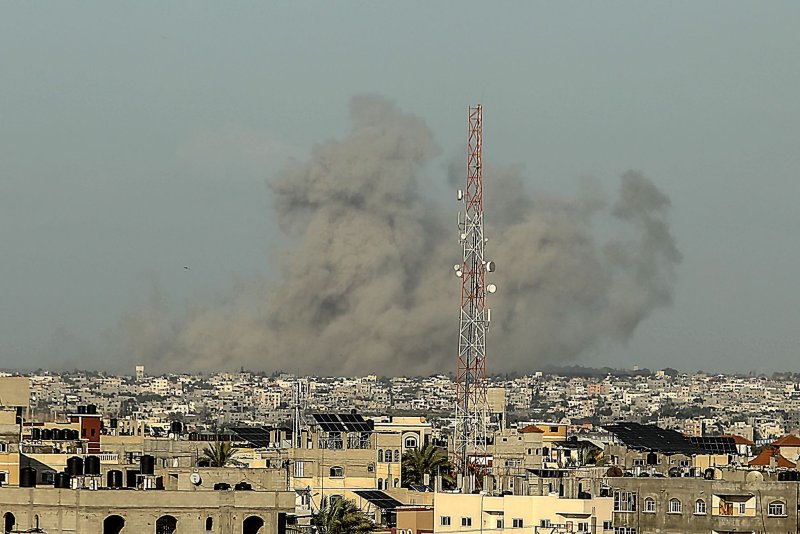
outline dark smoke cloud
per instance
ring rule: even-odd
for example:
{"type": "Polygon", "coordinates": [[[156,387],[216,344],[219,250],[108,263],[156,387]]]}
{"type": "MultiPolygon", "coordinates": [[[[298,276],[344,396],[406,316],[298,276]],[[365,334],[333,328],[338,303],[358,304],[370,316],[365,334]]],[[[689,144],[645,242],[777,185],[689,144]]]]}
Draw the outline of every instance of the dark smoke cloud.
{"type": "MultiPolygon", "coordinates": [[[[225,297],[205,305],[194,305],[182,319],[171,319],[164,298],[156,291],[148,307],[123,318],[121,349],[127,360],[143,361],[162,369],[207,369],[242,365],[255,369],[277,369],[326,374],[418,374],[451,369],[455,364],[459,287],[451,266],[461,260],[455,225],[455,203],[443,207],[422,195],[426,165],[441,152],[425,122],[377,96],[360,96],[351,101],[352,131],[345,139],[329,141],[315,148],[308,161],[292,163],[270,182],[279,225],[295,243],[287,250],[278,251],[280,275],[274,284],[242,283],[225,297]]],[[[492,297],[493,319],[489,337],[490,371],[527,370],[543,363],[573,359],[600,343],[625,342],[651,312],[671,303],[675,267],[681,258],[667,224],[669,199],[641,174],[630,170],[622,176],[619,197],[610,208],[601,191],[587,187],[574,197],[529,194],[520,166],[487,171],[487,252],[499,265],[492,279],[501,289],[492,297]],[[618,222],[619,234],[602,240],[592,226],[597,217],[606,214],[618,222]]]]}

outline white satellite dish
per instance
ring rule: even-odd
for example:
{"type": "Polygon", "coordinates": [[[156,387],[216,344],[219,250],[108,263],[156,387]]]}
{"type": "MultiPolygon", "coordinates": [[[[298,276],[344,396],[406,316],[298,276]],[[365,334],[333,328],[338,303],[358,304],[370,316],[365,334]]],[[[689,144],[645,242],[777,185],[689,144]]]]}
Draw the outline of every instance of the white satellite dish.
{"type": "Polygon", "coordinates": [[[462,200],[464,195],[462,190],[460,188],[457,192],[457,198],[460,202],[462,200]]]}
{"type": "Polygon", "coordinates": [[[460,278],[461,276],[462,278],[463,272],[460,270],[456,270],[455,273],[456,276],[460,278]]]}
{"type": "Polygon", "coordinates": [[[455,264],[454,267],[454,271],[456,271],[460,270],[461,265],[459,264],[455,264]]]}
{"type": "Polygon", "coordinates": [[[497,286],[494,284],[488,284],[486,288],[488,293],[493,294],[497,291],[497,286]]]}
{"type": "Polygon", "coordinates": [[[191,473],[190,478],[190,482],[194,485],[196,486],[201,484],[202,480],[201,476],[197,473],[191,473]]]}
{"type": "Polygon", "coordinates": [[[486,270],[489,272],[494,272],[496,267],[495,262],[493,261],[488,261],[486,264],[486,270]]]}
{"type": "Polygon", "coordinates": [[[460,235],[460,239],[463,240],[465,240],[467,236],[467,234],[465,233],[461,233],[460,235]]]}

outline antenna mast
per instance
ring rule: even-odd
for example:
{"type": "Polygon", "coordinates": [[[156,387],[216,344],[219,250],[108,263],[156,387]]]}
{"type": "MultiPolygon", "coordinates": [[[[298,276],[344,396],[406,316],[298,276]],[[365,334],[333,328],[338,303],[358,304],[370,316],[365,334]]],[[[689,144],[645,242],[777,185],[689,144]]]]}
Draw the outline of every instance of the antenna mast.
{"type": "Polygon", "coordinates": [[[470,491],[475,488],[465,488],[469,475],[469,465],[478,457],[485,457],[487,446],[486,332],[490,321],[490,310],[485,307],[486,293],[494,293],[497,287],[492,284],[486,285],[485,273],[494,271],[494,263],[483,260],[485,251],[482,164],[482,105],[468,108],[468,159],[466,189],[458,192],[458,199],[464,202],[464,210],[459,215],[460,242],[463,248],[463,262],[454,266],[456,276],[461,278],[461,301],[459,335],[454,438],[454,451],[457,458],[457,466],[462,476],[462,490],[470,491]]]}

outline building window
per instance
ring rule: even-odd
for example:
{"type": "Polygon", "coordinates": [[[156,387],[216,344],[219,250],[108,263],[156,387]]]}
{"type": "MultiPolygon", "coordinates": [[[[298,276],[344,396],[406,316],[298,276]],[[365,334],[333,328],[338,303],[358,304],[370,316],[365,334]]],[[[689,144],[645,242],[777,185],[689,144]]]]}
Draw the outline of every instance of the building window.
{"type": "Polygon", "coordinates": [[[344,468],[340,466],[332,466],[330,469],[330,477],[335,478],[343,478],[344,476],[344,468]]]}
{"type": "Polygon", "coordinates": [[[695,503],[695,512],[693,512],[697,515],[706,515],[707,511],[706,507],[706,503],[703,499],[698,499],[695,503]]]}
{"type": "Polygon", "coordinates": [[[739,504],[739,513],[740,515],[744,515],[746,512],[746,503],[742,502],[740,503],[739,504]]]}
{"type": "Polygon", "coordinates": [[[614,534],[636,534],[636,529],[632,527],[615,527],[614,530],[614,534]]]}
{"type": "Polygon", "coordinates": [[[161,517],[157,520],[155,530],[155,534],[174,534],[177,529],[177,519],[172,516],[167,515],[161,517]]]}
{"type": "Polygon", "coordinates": [[[400,478],[395,478],[394,481],[394,487],[396,488],[400,486],[399,479],[400,478]]]}
{"type": "MultiPolygon", "coordinates": [[[[512,528],[523,528],[523,519],[521,518],[516,518],[512,519],[512,528]]],[[[549,519],[548,522],[549,524],[549,519]]]]}
{"type": "Polygon", "coordinates": [[[501,519],[497,519],[496,522],[496,528],[499,529],[503,529],[503,520],[501,519]]]}
{"type": "Polygon", "coordinates": [[[655,500],[651,497],[647,497],[644,501],[644,509],[643,511],[647,513],[655,513],[656,511],[656,504],[655,500]]]}
{"type": "Polygon", "coordinates": [[[378,462],[383,462],[384,460],[384,453],[382,449],[379,449],[378,452],[378,462]]]}
{"type": "Polygon", "coordinates": [[[205,526],[205,530],[208,531],[212,531],[213,529],[213,519],[212,517],[208,517],[206,520],[205,526]]]}
{"type": "Polygon", "coordinates": [[[637,496],[636,492],[619,491],[615,491],[614,496],[613,511],[618,512],[636,512],[636,504],[637,496]]]}
{"type": "Polygon", "coordinates": [[[769,503],[768,508],[768,516],[786,516],[786,506],[784,502],[778,501],[774,501],[769,503]]]}
{"type": "Polygon", "coordinates": [[[470,517],[462,517],[461,520],[461,526],[464,527],[468,527],[472,526],[472,518],[470,517]]]}
{"type": "Polygon", "coordinates": [[[413,449],[417,448],[417,439],[414,437],[407,437],[405,440],[405,448],[408,449],[413,449]]]}
{"type": "Polygon", "coordinates": [[[579,522],[578,525],[578,529],[577,527],[578,532],[588,532],[589,530],[589,523],[587,522],[579,522]]]}
{"type": "Polygon", "coordinates": [[[297,477],[304,477],[304,462],[302,461],[295,461],[294,464],[294,476],[297,477]]]}
{"type": "Polygon", "coordinates": [[[613,521],[603,521],[603,529],[604,531],[609,530],[613,530],[613,521]]]}
{"type": "Polygon", "coordinates": [[[682,502],[678,499],[674,498],[670,499],[668,513],[673,514],[682,514],[682,502]]]}
{"type": "Polygon", "coordinates": [[[449,516],[440,516],[440,526],[450,526],[451,524],[451,517],[449,516]]]}
{"type": "Polygon", "coordinates": [[[378,478],[377,481],[377,488],[378,490],[382,490],[383,488],[383,480],[380,478],[378,478]]]}
{"type": "Polygon", "coordinates": [[[394,454],[394,462],[399,462],[401,461],[401,457],[399,449],[395,449],[394,454]]]}
{"type": "Polygon", "coordinates": [[[633,466],[636,467],[640,467],[645,465],[645,461],[642,459],[634,459],[633,462],[633,466]]]}

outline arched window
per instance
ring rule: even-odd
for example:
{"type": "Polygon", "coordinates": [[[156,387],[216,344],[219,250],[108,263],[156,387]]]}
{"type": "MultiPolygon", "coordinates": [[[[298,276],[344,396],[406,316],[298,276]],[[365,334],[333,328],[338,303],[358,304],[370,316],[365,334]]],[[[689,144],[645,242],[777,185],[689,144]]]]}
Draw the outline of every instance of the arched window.
{"type": "Polygon", "coordinates": [[[408,449],[413,449],[417,448],[417,438],[412,436],[405,438],[405,448],[408,449]]]}
{"type": "Polygon", "coordinates": [[[649,513],[655,513],[656,511],[656,500],[651,497],[647,497],[644,501],[644,512],[649,513]]]}
{"type": "Polygon", "coordinates": [[[400,478],[395,478],[394,481],[394,487],[396,488],[400,486],[399,479],[400,478]]]}
{"type": "Polygon", "coordinates": [[[332,466],[330,469],[330,477],[335,478],[340,478],[344,477],[344,468],[340,466],[332,466]]]}
{"type": "Polygon", "coordinates": [[[14,514],[10,512],[6,512],[3,517],[4,521],[4,532],[7,533],[12,532],[15,528],[16,524],[16,520],[14,514]]]}
{"type": "Polygon", "coordinates": [[[383,479],[379,478],[377,480],[377,488],[378,490],[382,490],[383,488],[383,479]]]}
{"type": "Polygon", "coordinates": [[[707,511],[706,502],[702,499],[697,499],[695,503],[695,512],[693,512],[697,515],[706,515],[707,511]]]}
{"type": "Polygon", "coordinates": [[[175,534],[177,527],[177,519],[170,515],[166,515],[160,517],[156,522],[155,534],[175,534]]]}
{"type": "Polygon", "coordinates": [[[122,530],[125,525],[125,519],[118,515],[112,515],[105,518],[103,524],[103,534],[120,534],[122,530]]]}
{"type": "Polygon", "coordinates": [[[395,449],[394,454],[394,462],[400,462],[400,453],[399,449],[395,449]]]}
{"type": "Polygon", "coordinates": [[[257,516],[249,516],[244,520],[243,525],[243,534],[260,534],[265,531],[263,529],[264,525],[264,521],[261,517],[257,516]]]}
{"type": "Polygon", "coordinates": [[[34,528],[35,530],[39,530],[40,528],[40,519],[38,514],[35,514],[34,519],[34,528]]]}
{"type": "Polygon", "coordinates": [[[674,499],[670,499],[668,513],[675,514],[682,514],[682,504],[680,500],[676,498],[672,498],[674,499]]]}
{"type": "Polygon", "coordinates": [[[208,531],[212,531],[213,529],[213,519],[212,517],[208,517],[206,520],[205,525],[205,530],[208,531]]]}
{"type": "Polygon", "coordinates": [[[768,516],[786,516],[786,506],[784,502],[780,501],[771,501],[768,506],[768,516]]]}
{"type": "Polygon", "coordinates": [[[379,449],[378,452],[378,462],[383,462],[384,460],[384,454],[382,449],[379,449]]]}

